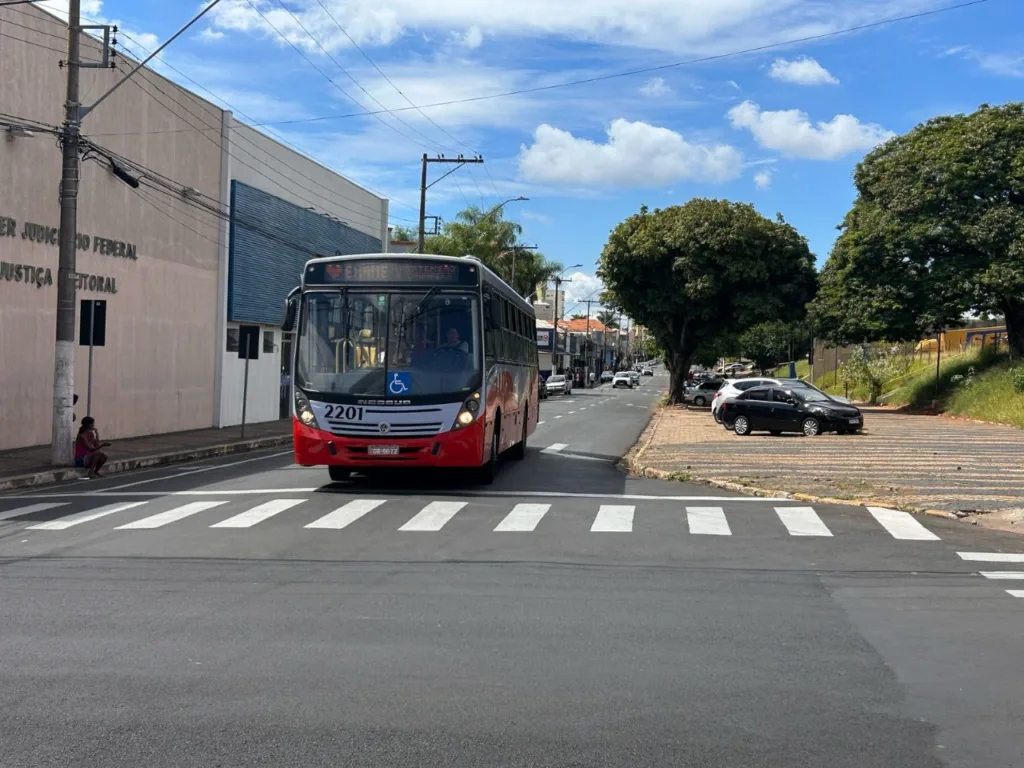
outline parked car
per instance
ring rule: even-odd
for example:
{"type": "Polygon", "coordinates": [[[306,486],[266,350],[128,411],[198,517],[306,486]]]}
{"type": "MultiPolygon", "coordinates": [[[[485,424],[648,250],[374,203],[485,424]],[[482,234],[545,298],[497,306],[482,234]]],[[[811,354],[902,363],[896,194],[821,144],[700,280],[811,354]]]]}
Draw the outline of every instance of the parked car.
{"type": "Polygon", "coordinates": [[[699,407],[703,407],[712,401],[714,394],[722,387],[725,382],[720,379],[705,380],[707,381],[696,382],[686,387],[684,393],[684,402],[693,404],[699,407]]]}
{"type": "Polygon", "coordinates": [[[649,367],[644,367],[641,372],[642,376],[653,376],[653,370],[649,367]]]}
{"type": "MultiPolygon", "coordinates": [[[[772,386],[795,389],[802,389],[807,388],[825,394],[814,385],[800,379],[777,378],[771,377],[752,377],[728,380],[717,392],[712,400],[712,414],[716,422],[722,423],[719,409],[722,402],[731,397],[737,397],[742,393],[755,387],[772,386]]],[[[836,401],[845,404],[850,404],[849,400],[842,397],[825,395],[836,401]]]]}
{"type": "Polygon", "coordinates": [[[633,378],[628,371],[619,371],[614,374],[612,385],[613,388],[618,388],[623,386],[632,389],[634,386],[633,378]]]}
{"type": "Polygon", "coordinates": [[[855,406],[841,403],[814,389],[808,388],[787,388],[772,386],[763,386],[749,389],[735,397],[729,397],[720,406],[723,427],[735,431],[737,435],[745,436],[756,430],[765,430],[776,436],[786,432],[797,432],[809,436],[816,436],[824,432],[836,431],[839,435],[855,432],[863,428],[864,422],[862,413],[855,406]]]}
{"type": "Polygon", "coordinates": [[[614,375],[612,371],[608,370],[603,370],[600,376],[600,382],[611,382],[614,375]]]}
{"type": "Polygon", "coordinates": [[[564,374],[552,374],[546,381],[545,385],[548,395],[553,394],[571,394],[571,383],[564,374]]]}

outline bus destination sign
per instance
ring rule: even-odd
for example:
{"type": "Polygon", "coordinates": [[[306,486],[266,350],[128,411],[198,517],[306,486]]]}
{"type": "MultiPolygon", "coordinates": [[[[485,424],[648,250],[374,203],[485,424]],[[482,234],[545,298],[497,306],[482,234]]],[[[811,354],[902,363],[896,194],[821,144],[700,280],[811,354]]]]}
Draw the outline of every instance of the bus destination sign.
{"type": "Polygon", "coordinates": [[[374,258],[310,264],[307,270],[305,284],[370,285],[397,283],[404,284],[459,285],[478,285],[478,269],[470,265],[427,260],[374,258]]]}

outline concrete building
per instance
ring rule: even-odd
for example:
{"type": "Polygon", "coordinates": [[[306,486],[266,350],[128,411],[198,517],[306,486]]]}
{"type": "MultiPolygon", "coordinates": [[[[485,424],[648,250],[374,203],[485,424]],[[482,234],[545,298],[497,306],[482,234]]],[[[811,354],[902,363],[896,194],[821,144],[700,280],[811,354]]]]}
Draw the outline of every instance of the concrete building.
{"type": "MultiPolygon", "coordinates": [[[[388,201],[234,120],[231,114],[145,68],[86,116],[81,130],[88,143],[81,164],[77,230],[76,312],[84,299],[106,300],[106,345],[94,350],[92,412],[104,438],[119,438],[239,423],[241,411],[241,363],[230,350],[240,322],[259,324],[264,333],[260,360],[250,368],[249,421],[280,418],[281,354],[287,344],[278,330],[285,294],[298,283],[303,261],[316,255],[380,250],[387,241],[388,201]],[[115,163],[127,173],[120,178],[111,171],[115,163]]],[[[51,433],[61,156],[51,128],[62,122],[66,71],[56,65],[66,54],[67,25],[34,5],[0,6],[0,72],[4,73],[0,111],[0,315],[0,450],[49,443],[51,433]]],[[[134,63],[119,55],[120,69],[82,69],[81,91],[85,105],[115,84],[134,63]]],[[[75,364],[76,418],[87,413],[88,349],[79,346],[75,364]]],[[[99,43],[83,36],[83,61],[98,61],[103,54],[99,43]]]]}

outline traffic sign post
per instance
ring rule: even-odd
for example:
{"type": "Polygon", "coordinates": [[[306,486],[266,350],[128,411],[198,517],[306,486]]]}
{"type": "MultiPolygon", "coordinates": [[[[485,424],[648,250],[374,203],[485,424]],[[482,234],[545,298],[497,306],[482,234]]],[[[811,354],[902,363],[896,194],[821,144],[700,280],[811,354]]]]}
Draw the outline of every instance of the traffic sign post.
{"type": "Polygon", "coordinates": [[[87,397],[87,415],[92,415],[92,391],[94,347],[101,347],[105,345],[106,300],[82,300],[80,310],[79,345],[89,347],[87,397]]]}
{"type": "Polygon", "coordinates": [[[242,410],[241,436],[244,440],[246,416],[247,394],[249,371],[249,361],[258,359],[259,349],[260,327],[256,325],[241,325],[239,329],[239,358],[245,360],[242,410]]]}

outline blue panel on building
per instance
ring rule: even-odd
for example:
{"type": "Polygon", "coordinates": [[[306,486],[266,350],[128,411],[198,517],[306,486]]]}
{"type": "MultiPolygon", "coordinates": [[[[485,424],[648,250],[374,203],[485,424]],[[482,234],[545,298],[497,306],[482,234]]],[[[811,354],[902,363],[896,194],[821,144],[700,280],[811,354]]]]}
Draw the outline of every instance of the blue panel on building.
{"type": "Polygon", "coordinates": [[[381,241],[334,220],[237,181],[231,181],[231,223],[228,288],[228,317],[230,321],[277,325],[282,321],[284,300],[289,292],[299,284],[305,262],[312,258],[338,254],[379,253],[382,249],[381,241]]]}

